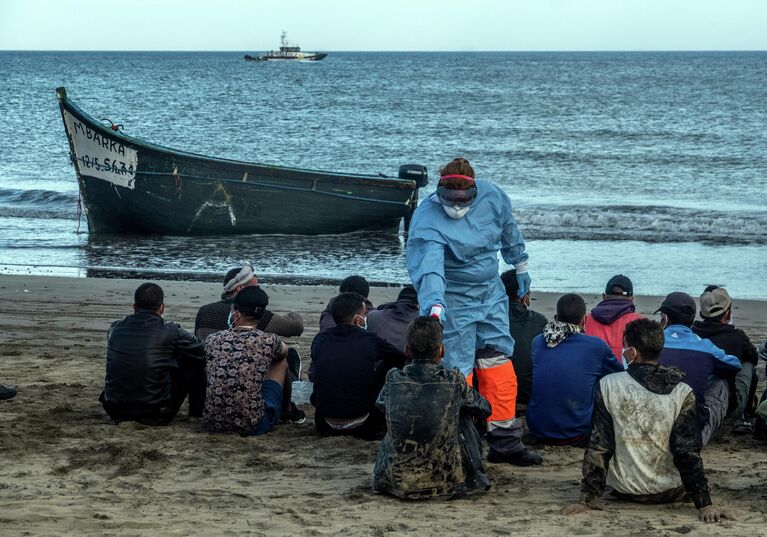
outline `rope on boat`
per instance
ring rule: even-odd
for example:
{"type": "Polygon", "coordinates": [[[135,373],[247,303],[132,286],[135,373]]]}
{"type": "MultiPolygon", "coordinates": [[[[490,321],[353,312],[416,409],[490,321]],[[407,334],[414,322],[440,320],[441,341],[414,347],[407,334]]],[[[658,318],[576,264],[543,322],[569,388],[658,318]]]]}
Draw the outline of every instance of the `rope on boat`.
{"type": "MultiPolygon", "coordinates": [[[[254,181],[248,181],[247,184],[261,187],[318,194],[345,199],[375,203],[394,205],[402,205],[409,206],[409,200],[404,202],[376,199],[324,191],[317,190],[310,188],[292,187],[290,186],[265,183],[254,181]]],[[[209,181],[211,177],[206,177],[177,173],[177,169],[172,172],[161,172],[141,171],[136,173],[136,175],[168,176],[173,177],[178,181],[182,178],[197,179],[209,181]]],[[[219,179],[221,181],[234,182],[233,180],[219,179]]]]}

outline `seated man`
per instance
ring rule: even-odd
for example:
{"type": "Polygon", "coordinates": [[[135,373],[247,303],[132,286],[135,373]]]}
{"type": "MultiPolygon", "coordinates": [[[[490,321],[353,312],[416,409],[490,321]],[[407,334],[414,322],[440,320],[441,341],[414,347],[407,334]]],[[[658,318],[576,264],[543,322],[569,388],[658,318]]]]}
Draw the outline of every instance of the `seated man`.
{"type": "MultiPolygon", "coordinates": [[[[251,286],[257,286],[258,282],[251,264],[247,263],[242,267],[233,268],[225,275],[223,291],[220,301],[202,306],[198,311],[195,322],[195,334],[202,342],[210,335],[218,331],[227,329],[231,311],[231,301],[241,290],[251,286]]],[[[285,337],[300,336],[303,331],[303,319],[299,313],[291,312],[285,315],[277,314],[269,310],[265,310],[257,325],[259,330],[285,337]]]]}
{"type": "Polygon", "coordinates": [[[623,359],[621,355],[622,350],[623,330],[628,323],[643,317],[636,313],[633,298],[633,283],[629,278],[623,275],[615,275],[608,281],[600,303],[592,309],[590,314],[586,316],[585,329],[586,334],[598,337],[608,344],[616,358],[622,362],[623,359]]]}
{"type": "Polygon", "coordinates": [[[215,333],[206,339],[207,369],[207,389],[203,425],[210,432],[239,434],[243,436],[254,436],[270,432],[280,418],[284,387],[288,381],[287,347],[276,335],[261,331],[257,327],[266,310],[268,298],[260,287],[254,286],[242,290],[233,298],[233,328],[215,333]]]}
{"type": "Polygon", "coordinates": [[[734,377],[741,367],[739,360],[735,357],[727,354],[709,340],[702,339],[691,331],[696,312],[696,303],[687,293],[675,292],[666,296],[656,313],[661,312],[661,324],[664,328],[665,344],[658,364],[678,367],[685,373],[684,382],[693,389],[696,399],[696,409],[701,425],[703,446],[707,445],[712,436],[721,426],[727,410],[729,398],[728,379],[734,377]]]}
{"type": "Polygon", "coordinates": [[[377,402],[380,409],[385,411],[388,431],[380,445],[374,472],[373,487],[374,492],[388,493],[403,499],[414,499],[438,497],[444,498],[473,491],[485,491],[491,487],[482,463],[481,440],[472,419],[485,420],[491,415],[489,403],[472,387],[467,384],[465,378],[457,369],[448,371],[440,365],[444,352],[442,341],[442,328],[438,318],[420,317],[411,323],[407,332],[406,353],[413,361],[402,370],[391,369],[386,376],[386,382],[377,402]]]}
{"type": "MultiPolygon", "coordinates": [[[[203,341],[210,335],[230,327],[233,313],[231,303],[240,291],[253,286],[259,286],[251,264],[247,262],[243,267],[231,269],[224,277],[224,286],[220,301],[202,306],[198,311],[195,323],[195,335],[203,341]]],[[[284,316],[265,309],[255,325],[258,330],[284,337],[299,336],[303,333],[303,318],[299,313],[291,312],[284,316]]],[[[301,358],[297,350],[289,347],[287,357],[288,367],[291,374],[290,382],[286,383],[283,389],[288,390],[294,381],[300,381],[301,365],[301,358]]],[[[282,421],[296,423],[303,423],[306,419],[304,413],[291,402],[289,396],[283,396],[283,403],[284,407],[281,416],[282,421]]]]}
{"type": "Polygon", "coordinates": [[[586,304],[582,297],[576,294],[565,294],[558,300],[555,321],[546,325],[542,335],[535,338],[532,345],[533,369],[532,396],[527,408],[526,418],[530,433],[546,444],[583,446],[587,442],[591,426],[595,390],[600,379],[606,375],[624,370],[605,342],[596,337],[582,334],[586,312],[586,304]]]}
{"type": "Polygon", "coordinates": [[[510,333],[514,340],[514,351],[511,359],[514,367],[518,383],[517,404],[528,404],[532,390],[532,373],[533,367],[532,362],[531,347],[533,339],[542,333],[547,321],[546,317],[541,314],[529,309],[531,295],[530,291],[520,298],[518,294],[519,286],[515,268],[504,272],[501,276],[509,302],[509,311],[510,333]]]}
{"type": "Polygon", "coordinates": [[[384,304],[367,314],[368,330],[386,340],[399,349],[405,349],[408,324],[419,316],[419,305],[416,291],[412,285],[406,285],[400,292],[396,301],[384,304]]]}
{"type": "Polygon", "coordinates": [[[658,358],[664,346],[664,333],[659,323],[641,318],[628,324],[624,336],[625,358],[630,362],[627,371],[608,375],[600,381],[597,390],[591,437],[584,456],[580,503],[563,509],[563,514],[574,514],[595,508],[608,483],[618,498],[643,503],[665,503],[683,500],[687,493],[694,502],[701,520],[714,523],[731,515],[712,506],[700,452],[702,445],[692,389],[682,381],[684,374],[679,368],[658,365],[658,358]]]}
{"type": "Polygon", "coordinates": [[[133,314],[113,323],[108,330],[107,341],[105,386],[99,399],[110,417],[116,422],[131,420],[147,425],[167,425],[177,414],[185,398],[189,394],[189,415],[197,417],[202,415],[205,394],[205,354],[203,345],[196,337],[180,328],[178,324],[163,320],[165,294],[159,285],[152,283],[144,283],[135,291],[134,298],[133,314]]]}
{"type": "Polygon", "coordinates": [[[753,425],[746,413],[753,416],[755,410],[753,403],[756,393],[758,378],[756,371],[758,360],[757,350],[743,330],[735,328],[732,323],[732,301],[725,288],[710,286],[700,297],[700,315],[703,320],[692,323],[692,332],[702,338],[707,339],[726,353],[736,357],[741,364],[741,368],[734,378],[728,379],[729,399],[729,415],[735,418],[735,424],[732,430],[733,434],[749,434],[753,432],[753,425]]]}
{"type": "Polygon", "coordinates": [[[314,383],[311,401],[316,408],[315,421],[319,434],[342,435],[350,434],[365,439],[379,438],[385,430],[384,416],[375,406],[375,401],[383,386],[387,371],[393,367],[402,368],[407,359],[403,352],[384,340],[366,330],[366,305],[363,297],[356,293],[341,293],[333,300],[331,312],[336,326],[318,333],[312,342],[309,378],[314,383]]]}
{"type": "MultiPolygon", "coordinates": [[[[364,298],[367,314],[374,310],[373,304],[368,300],[369,290],[369,285],[365,278],[357,275],[353,275],[346,278],[341,281],[339,289],[339,293],[344,293],[351,292],[359,294],[364,298]]],[[[321,314],[319,323],[320,331],[323,331],[336,325],[331,312],[334,297],[330,299],[325,309],[321,314]]]]}

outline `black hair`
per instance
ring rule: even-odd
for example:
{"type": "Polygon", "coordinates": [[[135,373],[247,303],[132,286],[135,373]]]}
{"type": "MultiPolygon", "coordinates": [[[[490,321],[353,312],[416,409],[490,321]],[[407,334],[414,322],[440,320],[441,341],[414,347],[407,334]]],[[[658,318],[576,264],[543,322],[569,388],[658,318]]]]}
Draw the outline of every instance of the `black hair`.
{"type": "Polygon", "coordinates": [[[505,289],[506,295],[511,299],[517,298],[519,290],[519,285],[518,281],[516,277],[516,269],[510,269],[501,274],[501,279],[505,289]]]}
{"type": "Polygon", "coordinates": [[[663,348],[665,339],[661,325],[653,320],[643,318],[637,319],[627,324],[624,330],[624,338],[626,346],[636,348],[642,359],[657,360],[663,348]]]}
{"type": "Polygon", "coordinates": [[[407,284],[402,288],[397,297],[397,301],[403,300],[407,300],[415,304],[418,304],[418,298],[416,290],[412,284],[407,284]]]}
{"type": "Polygon", "coordinates": [[[341,281],[339,289],[341,293],[351,292],[359,294],[364,298],[367,298],[369,294],[369,285],[365,278],[357,275],[353,275],[346,278],[341,281]]]}
{"type": "Polygon", "coordinates": [[[330,308],[333,319],[338,325],[351,323],[355,315],[359,314],[364,305],[364,297],[358,293],[352,292],[343,292],[334,298],[330,308]]]}
{"type": "Polygon", "coordinates": [[[606,295],[613,296],[629,297],[632,295],[627,294],[627,290],[620,285],[616,284],[610,288],[609,293],[605,293],[606,295]]]}
{"type": "Polygon", "coordinates": [[[435,359],[439,352],[442,344],[442,334],[443,330],[441,324],[438,319],[427,316],[415,318],[410,324],[407,329],[407,344],[411,353],[413,358],[420,359],[435,359]]]}
{"type": "Polygon", "coordinates": [[[668,325],[681,325],[689,327],[693,324],[695,317],[694,313],[690,315],[682,313],[665,311],[662,310],[662,313],[666,314],[668,321],[668,325]]]}
{"type": "Polygon", "coordinates": [[[714,285],[710,285],[705,288],[704,293],[710,292],[712,291],[720,288],[720,286],[714,285]]]}
{"type": "Polygon", "coordinates": [[[154,311],[160,308],[164,302],[164,294],[162,289],[158,284],[148,282],[139,286],[134,293],[134,304],[136,308],[154,311]]]}
{"type": "Polygon", "coordinates": [[[579,325],[586,314],[586,305],[584,300],[580,295],[573,293],[569,293],[562,296],[558,301],[556,307],[557,321],[579,325]]]}

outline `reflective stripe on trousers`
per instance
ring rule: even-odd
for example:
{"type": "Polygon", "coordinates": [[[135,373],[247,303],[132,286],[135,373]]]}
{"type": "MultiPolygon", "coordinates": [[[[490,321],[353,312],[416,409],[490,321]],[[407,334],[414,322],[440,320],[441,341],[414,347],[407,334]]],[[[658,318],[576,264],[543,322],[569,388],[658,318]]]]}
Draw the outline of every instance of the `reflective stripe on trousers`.
{"type": "Polygon", "coordinates": [[[476,374],[478,391],[490,404],[492,408],[492,413],[488,420],[488,430],[499,428],[506,429],[516,427],[520,424],[516,418],[517,378],[511,361],[505,354],[492,357],[476,359],[474,371],[467,378],[467,382],[471,385],[476,374]]]}

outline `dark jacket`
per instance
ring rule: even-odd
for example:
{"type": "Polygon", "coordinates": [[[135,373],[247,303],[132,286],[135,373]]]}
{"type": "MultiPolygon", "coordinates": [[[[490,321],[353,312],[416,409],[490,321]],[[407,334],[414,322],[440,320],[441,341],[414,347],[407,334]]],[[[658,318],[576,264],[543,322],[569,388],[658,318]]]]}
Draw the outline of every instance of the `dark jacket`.
{"type": "MultiPolygon", "coordinates": [[[[232,305],[222,300],[217,302],[205,305],[198,310],[195,321],[195,335],[202,341],[212,334],[229,328],[227,324],[232,305]]],[[[299,313],[291,312],[285,315],[277,314],[267,309],[262,317],[258,322],[257,329],[284,337],[300,336],[303,331],[303,319],[299,313]]]]}
{"type": "Polygon", "coordinates": [[[739,359],[742,364],[748,362],[758,366],[758,355],[757,350],[743,330],[734,327],[728,324],[723,324],[718,321],[712,320],[704,320],[693,323],[692,331],[700,337],[709,340],[726,353],[739,359]]]}
{"type": "MultiPolygon", "coordinates": [[[[329,301],[325,308],[321,314],[319,324],[320,332],[336,326],[336,324],[332,316],[331,312],[331,308],[335,297],[332,297],[329,301]]],[[[373,304],[366,298],[364,301],[366,308],[366,314],[374,310],[373,304]]]]}
{"type": "Polygon", "coordinates": [[[517,403],[525,404],[529,401],[532,391],[532,373],[533,369],[531,345],[534,338],[541,333],[547,322],[546,316],[531,310],[522,304],[509,302],[509,311],[510,333],[514,340],[514,351],[512,360],[518,384],[517,397],[517,403]]]}
{"type": "Polygon", "coordinates": [[[376,334],[398,348],[404,351],[406,345],[407,335],[407,330],[409,323],[419,316],[419,305],[411,300],[404,299],[382,305],[367,314],[367,326],[369,331],[376,334]]]}
{"type": "Polygon", "coordinates": [[[392,369],[388,372],[385,385],[377,402],[380,410],[385,411],[388,432],[381,443],[374,471],[373,490],[392,494],[403,499],[413,499],[450,496],[472,490],[489,488],[489,483],[481,459],[481,441],[470,417],[483,420],[490,416],[491,410],[488,402],[466,383],[465,377],[456,370],[447,370],[430,360],[415,360],[403,370],[392,369]]]}
{"type": "Polygon", "coordinates": [[[104,398],[112,407],[119,407],[124,412],[141,414],[158,409],[168,404],[171,398],[171,370],[179,367],[178,360],[196,360],[204,363],[205,353],[203,345],[196,337],[182,329],[177,323],[166,321],[160,316],[150,310],[138,310],[137,312],[113,323],[108,330],[104,398]]]}
{"type": "Polygon", "coordinates": [[[356,326],[345,324],[328,329],[317,334],[312,342],[309,378],[314,384],[312,402],[316,408],[316,418],[351,419],[361,417],[375,409],[375,401],[384,383],[386,372],[393,367],[402,368],[407,359],[403,352],[376,335],[356,326]]]}
{"type": "MultiPolygon", "coordinates": [[[[628,435],[628,441],[646,446],[649,440],[641,432],[643,427],[652,428],[655,421],[651,415],[645,416],[635,408],[636,402],[630,393],[603,394],[601,386],[597,389],[590,441],[584,455],[580,502],[593,506],[602,495],[605,489],[610,460],[616,455],[616,449],[625,459],[622,464],[631,464],[630,457],[638,450],[632,450],[630,445],[623,445],[617,450],[613,417],[605,404],[606,398],[611,397],[620,403],[616,406],[628,408],[621,418],[626,428],[634,432],[628,435]]],[[[700,453],[702,443],[693,394],[689,392],[674,418],[670,432],[659,432],[659,437],[669,433],[667,448],[670,452],[684,488],[699,509],[712,503],[700,453]]],[[[623,375],[628,374],[647,391],[661,395],[669,395],[685,376],[679,368],[646,364],[631,364],[623,375]]],[[[631,498],[639,501],[652,502],[663,502],[666,497],[674,497],[673,491],[661,491],[657,494],[631,498]]],[[[673,406],[658,406],[672,411],[673,406]]],[[[653,460],[645,461],[652,466],[653,460]]]]}
{"type": "Polygon", "coordinates": [[[740,363],[736,357],[729,355],[709,340],[703,339],[693,333],[690,327],[679,325],[670,325],[664,329],[665,340],[664,347],[660,355],[659,364],[678,367],[685,372],[684,382],[694,390],[697,402],[697,411],[702,426],[708,421],[709,413],[705,403],[704,394],[709,382],[709,377],[716,376],[726,379],[734,377],[741,367],[740,363]]]}

